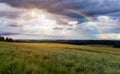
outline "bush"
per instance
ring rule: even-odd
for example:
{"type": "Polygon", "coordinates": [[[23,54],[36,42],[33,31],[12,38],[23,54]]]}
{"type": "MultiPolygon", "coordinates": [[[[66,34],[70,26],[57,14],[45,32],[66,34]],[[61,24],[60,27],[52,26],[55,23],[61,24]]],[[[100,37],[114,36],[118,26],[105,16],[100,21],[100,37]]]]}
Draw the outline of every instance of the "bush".
{"type": "Polygon", "coordinates": [[[116,42],[113,47],[118,48],[120,48],[120,42],[116,42]]]}

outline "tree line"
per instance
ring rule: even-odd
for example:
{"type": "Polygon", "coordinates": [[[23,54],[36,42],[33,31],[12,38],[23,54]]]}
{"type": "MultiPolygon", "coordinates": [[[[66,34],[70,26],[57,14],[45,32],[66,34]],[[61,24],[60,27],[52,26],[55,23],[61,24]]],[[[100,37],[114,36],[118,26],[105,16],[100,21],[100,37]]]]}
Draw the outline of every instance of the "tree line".
{"type": "Polygon", "coordinates": [[[13,42],[13,39],[11,38],[6,37],[6,38],[2,36],[0,36],[0,41],[11,42],[13,42]]]}
{"type": "Polygon", "coordinates": [[[101,45],[110,45],[114,47],[115,48],[120,48],[120,40],[14,40],[14,42],[19,42],[32,43],[58,43],[67,44],[80,45],[92,45],[96,44],[101,45]]]}
{"type": "Polygon", "coordinates": [[[54,43],[59,43],[68,44],[81,45],[89,45],[94,44],[107,45],[113,45],[113,47],[118,48],[120,48],[120,40],[116,41],[117,40],[14,40],[11,38],[6,37],[6,38],[2,36],[0,36],[0,41],[11,42],[22,42],[35,43],[40,43],[45,42],[49,43],[47,42],[54,43]]]}

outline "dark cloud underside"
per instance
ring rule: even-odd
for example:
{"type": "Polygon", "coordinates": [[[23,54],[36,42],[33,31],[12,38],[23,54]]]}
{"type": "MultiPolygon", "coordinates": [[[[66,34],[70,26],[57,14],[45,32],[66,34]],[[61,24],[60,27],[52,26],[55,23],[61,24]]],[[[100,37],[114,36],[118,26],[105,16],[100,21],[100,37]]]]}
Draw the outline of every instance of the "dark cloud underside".
{"type": "Polygon", "coordinates": [[[40,8],[47,9],[49,11],[56,13],[62,13],[65,8],[69,7],[73,8],[77,10],[81,10],[91,15],[99,15],[113,13],[118,12],[120,11],[119,6],[120,8],[120,3],[119,5],[120,0],[13,0],[15,1],[11,0],[0,0],[0,2],[9,4],[10,5],[16,7],[31,8],[38,8],[42,9],[40,8]],[[99,11],[98,9],[99,7],[99,11]]]}

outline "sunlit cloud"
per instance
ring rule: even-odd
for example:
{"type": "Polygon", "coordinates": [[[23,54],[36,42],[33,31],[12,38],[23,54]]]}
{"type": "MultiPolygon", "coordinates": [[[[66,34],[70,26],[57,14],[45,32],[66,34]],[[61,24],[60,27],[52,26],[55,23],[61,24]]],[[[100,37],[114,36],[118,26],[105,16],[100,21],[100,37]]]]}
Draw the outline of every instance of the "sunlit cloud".
{"type": "Polygon", "coordinates": [[[101,39],[110,40],[120,40],[120,33],[108,33],[106,34],[99,34],[98,38],[99,36],[101,39]]]}

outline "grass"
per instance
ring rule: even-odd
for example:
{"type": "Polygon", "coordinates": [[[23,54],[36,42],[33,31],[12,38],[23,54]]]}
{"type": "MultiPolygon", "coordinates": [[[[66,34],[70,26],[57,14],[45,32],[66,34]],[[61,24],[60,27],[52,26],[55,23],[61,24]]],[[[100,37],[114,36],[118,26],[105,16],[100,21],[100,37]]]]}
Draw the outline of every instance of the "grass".
{"type": "Polygon", "coordinates": [[[63,44],[49,43],[12,43],[0,42],[0,74],[120,74],[120,49],[114,48],[113,48],[110,46],[88,45],[80,45],[82,46],[76,45],[63,44]]]}

